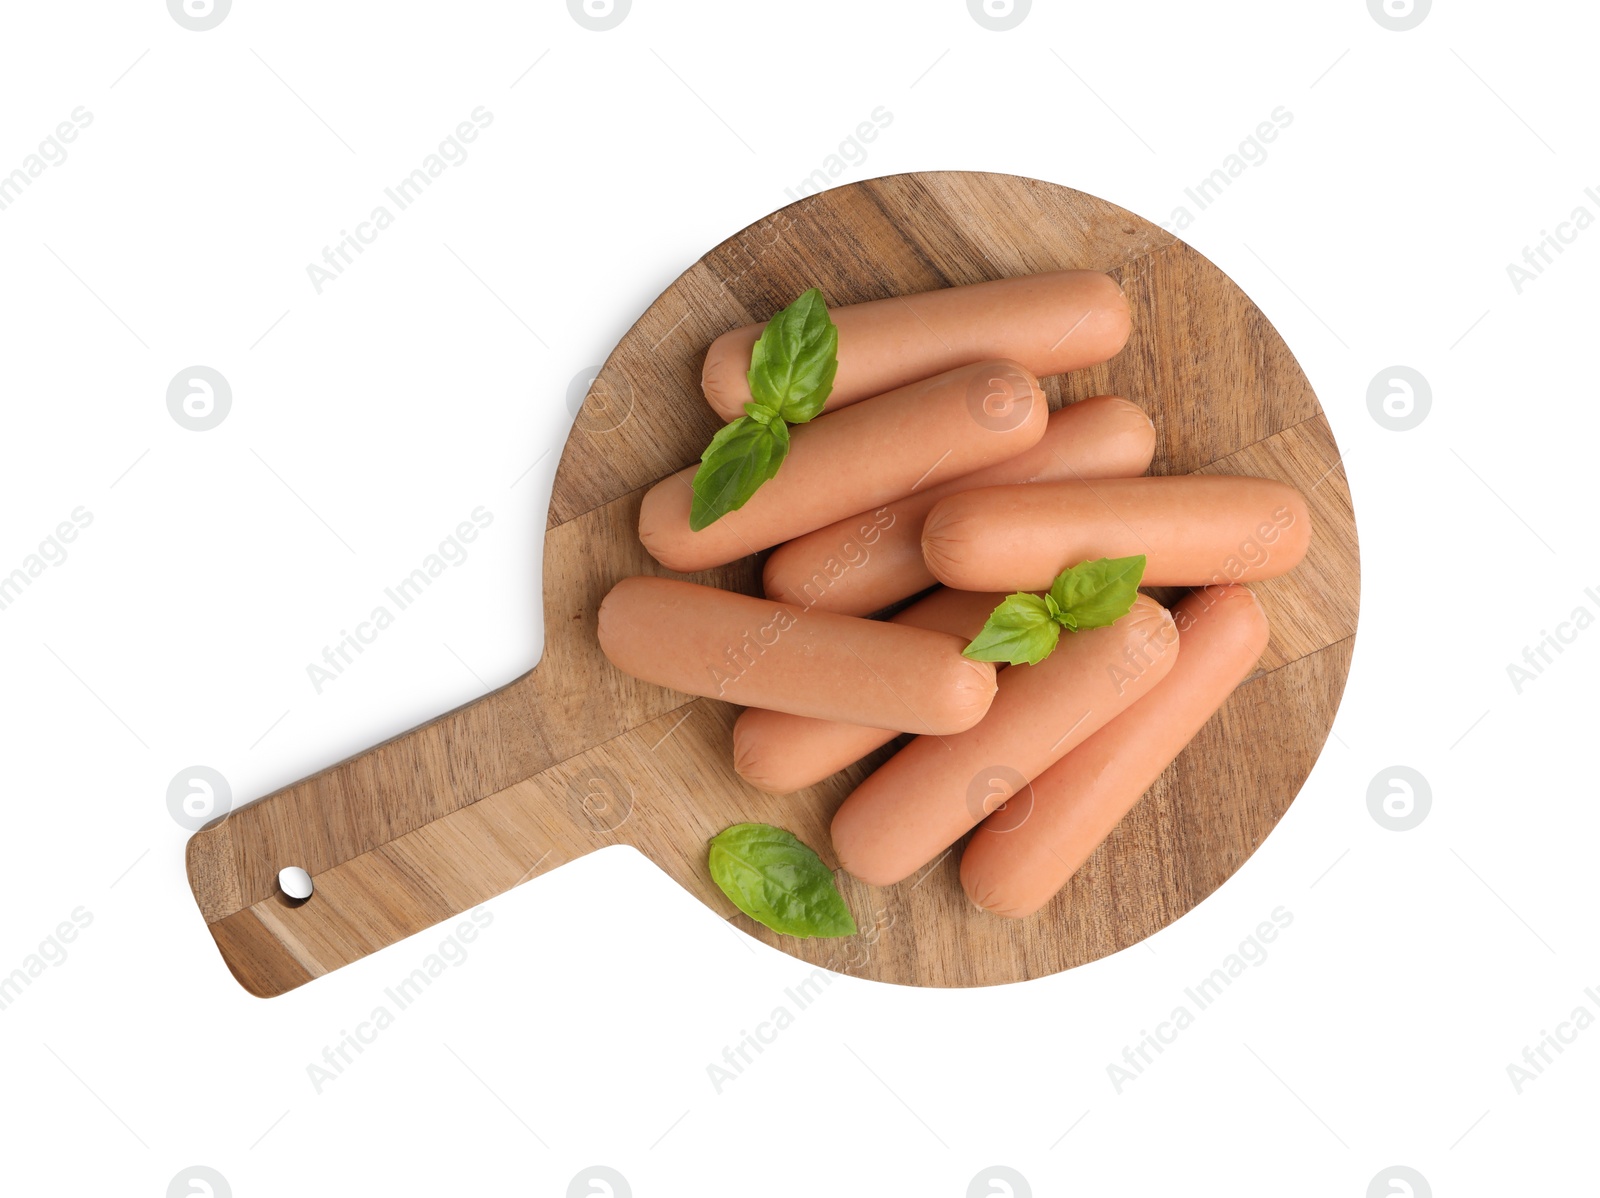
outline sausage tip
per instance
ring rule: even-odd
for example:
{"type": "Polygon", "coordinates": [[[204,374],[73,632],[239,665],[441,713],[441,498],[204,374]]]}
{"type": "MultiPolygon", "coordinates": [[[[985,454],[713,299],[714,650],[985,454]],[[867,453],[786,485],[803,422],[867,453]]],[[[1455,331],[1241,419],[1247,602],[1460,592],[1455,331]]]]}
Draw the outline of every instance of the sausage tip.
{"type": "Polygon", "coordinates": [[[961,884],[968,900],[980,913],[1010,919],[1020,919],[1032,914],[1036,910],[1020,910],[1014,903],[1010,903],[996,891],[991,882],[969,879],[964,868],[961,872],[961,884]]]}
{"type": "Polygon", "coordinates": [[[942,583],[959,587],[963,562],[962,547],[973,543],[973,538],[962,536],[961,527],[964,520],[959,506],[950,504],[947,499],[939,502],[930,510],[924,524],[920,542],[924,563],[931,574],[942,583]]]}
{"type": "Polygon", "coordinates": [[[1118,396],[1109,396],[1108,398],[1119,411],[1128,414],[1135,424],[1145,426],[1153,433],[1155,429],[1153,420],[1146,410],[1136,403],[1124,397],[1118,396]]]}
{"type": "Polygon", "coordinates": [[[774,785],[774,780],[766,776],[760,738],[747,735],[744,714],[735,721],[733,732],[733,763],[736,774],[747,783],[767,793],[784,793],[783,788],[774,785]]]}
{"type": "Polygon", "coordinates": [[[980,722],[987,713],[998,691],[998,672],[995,663],[978,661],[962,656],[960,661],[965,670],[952,689],[951,699],[954,706],[963,710],[967,720],[957,732],[964,731],[980,722]]]}
{"type": "Polygon", "coordinates": [[[717,337],[707,349],[701,372],[701,388],[708,405],[725,420],[733,420],[743,413],[743,406],[750,399],[747,376],[751,350],[764,325],[732,329],[717,337]]]}

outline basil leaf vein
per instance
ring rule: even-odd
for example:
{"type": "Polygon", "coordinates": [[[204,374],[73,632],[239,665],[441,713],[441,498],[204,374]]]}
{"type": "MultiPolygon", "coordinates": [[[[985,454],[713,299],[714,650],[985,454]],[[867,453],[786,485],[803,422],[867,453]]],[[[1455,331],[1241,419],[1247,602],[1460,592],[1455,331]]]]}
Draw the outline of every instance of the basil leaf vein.
{"type": "Polygon", "coordinates": [[[986,661],[1036,665],[1055,649],[1062,629],[1073,632],[1111,625],[1131,610],[1147,562],[1144,554],[1114,559],[1103,558],[1069,567],[1057,576],[1047,594],[1040,596],[1025,592],[1010,595],[995,608],[980,631],[963,652],[969,658],[986,661]]]}
{"type": "Polygon", "coordinates": [[[820,413],[831,391],[837,368],[838,330],[830,318],[821,289],[812,288],[774,315],[753,347],[751,366],[747,377],[753,400],[760,408],[780,415],[787,423],[804,423],[820,413]]]}
{"type": "Polygon", "coordinates": [[[1062,611],[1075,621],[1073,627],[1080,630],[1110,625],[1131,609],[1146,565],[1146,556],[1138,555],[1113,559],[1104,558],[1070,567],[1057,576],[1050,589],[1050,596],[1062,611]]]}
{"type": "Polygon", "coordinates": [[[696,532],[747,503],[761,485],[776,475],[790,447],[788,425],[807,422],[822,411],[836,376],[838,331],[830,317],[821,291],[813,287],[772,317],[754,345],[748,379],[753,399],[744,405],[745,415],[720,429],[706,449],[694,477],[690,527],[696,532]]]}
{"type": "Polygon", "coordinates": [[[995,608],[982,629],[962,653],[969,658],[982,661],[1037,664],[1054,649],[1061,631],[1061,624],[1053,615],[1047,600],[1031,593],[1011,594],[995,608]]]}
{"type": "Polygon", "coordinates": [[[708,863],[712,878],[736,908],[780,934],[801,937],[837,937],[857,934],[858,928],[834,882],[833,875],[816,853],[787,830],[762,823],[740,823],[723,830],[709,842],[708,863]]]}
{"type": "Polygon", "coordinates": [[[788,451],[790,441],[788,428],[782,419],[772,418],[764,422],[752,416],[742,416],[720,429],[702,455],[701,464],[693,479],[690,524],[692,531],[701,530],[722,516],[743,506],[763,483],[775,475],[788,451]]]}

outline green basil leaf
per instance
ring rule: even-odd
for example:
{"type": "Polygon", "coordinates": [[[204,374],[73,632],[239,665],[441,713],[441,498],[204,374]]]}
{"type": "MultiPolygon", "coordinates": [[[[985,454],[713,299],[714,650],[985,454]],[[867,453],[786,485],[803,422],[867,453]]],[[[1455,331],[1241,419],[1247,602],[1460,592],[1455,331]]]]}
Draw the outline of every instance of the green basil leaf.
{"type": "Polygon", "coordinates": [[[962,652],[973,660],[1033,665],[1043,660],[1055,648],[1062,626],[1053,616],[1047,599],[1024,592],[1008,596],[993,611],[980,632],[962,652]]]}
{"type": "Polygon", "coordinates": [[[754,404],[792,424],[806,422],[820,413],[832,388],[837,368],[838,331],[830,317],[821,291],[813,287],[772,317],[753,348],[748,380],[754,404]]]}
{"type": "Polygon", "coordinates": [[[1050,617],[1063,627],[1071,631],[1077,631],[1077,623],[1075,617],[1070,613],[1061,608],[1052,594],[1046,593],[1044,600],[1050,617]]]}
{"type": "Polygon", "coordinates": [[[709,842],[708,863],[713,880],[734,905],[752,918],[779,933],[799,937],[837,937],[857,934],[858,928],[834,882],[833,875],[814,851],[784,829],[761,823],[740,823],[723,830],[709,842]]]}
{"type": "Polygon", "coordinates": [[[701,464],[694,477],[690,524],[692,531],[699,531],[724,515],[743,506],[763,483],[775,475],[789,449],[789,434],[785,422],[777,417],[764,422],[745,415],[720,428],[702,455],[701,464]]]}
{"type": "Polygon", "coordinates": [[[1095,628],[1112,624],[1132,608],[1146,563],[1144,554],[1114,559],[1103,558],[1067,568],[1054,581],[1048,595],[1062,614],[1057,617],[1064,626],[1077,630],[1095,628]]]}

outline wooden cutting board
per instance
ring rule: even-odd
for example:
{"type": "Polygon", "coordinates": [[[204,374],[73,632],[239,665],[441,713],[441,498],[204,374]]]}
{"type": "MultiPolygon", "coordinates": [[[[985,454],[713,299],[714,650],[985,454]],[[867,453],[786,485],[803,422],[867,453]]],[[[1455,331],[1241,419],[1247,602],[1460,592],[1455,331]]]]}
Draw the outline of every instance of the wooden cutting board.
{"type": "MultiPolygon", "coordinates": [[[[251,994],[277,996],[604,845],[631,844],[736,927],[803,960],[881,981],[934,986],[1007,983],[1060,971],[1131,945],[1183,914],[1223,882],[1264,839],[1303,783],[1326,737],[1345,682],[1358,610],[1358,546],[1345,475],[1325,417],[1296,360],[1257,307],[1209,261],[1163,230],[1095,197],[1035,180],[995,174],[937,172],[876,179],[802,199],[720,244],[676,280],[641,317],[607,360],[574,424],[555,478],[544,558],[545,653],[537,668],[499,691],[234,812],[192,836],[186,861],[193,894],[228,967],[251,994]],[[1310,500],[1315,532],[1308,558],[1290,575],[1257,586],[1274,631],[1258,669],[1047,909],[1018,922],[971,908],[957,883],[959,846],[917,877],[883,890],[838,877],[863,934],[843,941],[779,937],[735,911],[708,877],[706,841],[732,822],[765,821],[789,828],[833,864],[828,829],[833,810],[888,749],[818,787],[774,798],[744,785],[731,770],[731,705],[667,691],[620,674],[598,652],[595,619],[600,598],[625,575],[667,573],[642,551],[634,530],[643,490],[696,459],[718,425],[697,388],[704,348],[722,331],[765,318],[814,284],[836,305],[1070,266],[1111,272],[1132,301],[1133,338],[1110,364],[1047,382],[1053,405],[1109,392],[1141,403],[1158,429],[1154,473],[1211,472],[1273,476],[1297,485],[1310,500]],[[297,865],[314,877],[314,897],[295,905],[277,890],[276,874],[297,865]]],[[[692,577],[716,585],[759,594],[756,558],[692,577]]]]}

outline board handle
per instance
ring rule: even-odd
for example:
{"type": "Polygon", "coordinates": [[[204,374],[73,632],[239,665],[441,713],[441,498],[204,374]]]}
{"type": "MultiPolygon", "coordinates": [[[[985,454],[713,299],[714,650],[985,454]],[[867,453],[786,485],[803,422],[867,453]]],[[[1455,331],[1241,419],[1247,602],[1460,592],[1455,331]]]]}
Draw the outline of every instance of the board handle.
{"type": "Polygon", "coordinates": [[[610,843],[617,796],[606,796],[603,776],[585,778],[581,763],[554,768],[535,716],[542,698],[534,670],[499,690],[213,821],[192,835],[185,854],[188,880],[202,915],[236,980],[254,995],[273,996],[441,921],[556,865],[610,843]],[[304,870],[313,887],[309,899],[279,885],[281,870],[304,870]]]}

